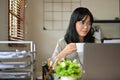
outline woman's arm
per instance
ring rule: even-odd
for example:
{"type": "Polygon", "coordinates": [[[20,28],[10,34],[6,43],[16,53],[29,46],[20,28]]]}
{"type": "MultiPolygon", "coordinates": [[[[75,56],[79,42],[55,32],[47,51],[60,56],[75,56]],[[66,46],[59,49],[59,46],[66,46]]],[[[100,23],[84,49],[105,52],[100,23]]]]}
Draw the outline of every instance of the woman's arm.
{"type": "Polygon", "coordinates": [[[65,40],[63,39],[59,39],[61,40],[58,40],[57,44],[52,57],[51,60],[51,64],[52,66],[55,61],[56,63],[63,58],[64,58],[68,55],[76,51],[76,44],[74,43],[66,44],[65,40]]]}
{"type": "Polygon", "coordinates": [[[67,45],[66,46],[60,53],[59,53],[57,57],[58,61],[62,59],[63,58],[64,58],[68,55],[75,52],[77,48],[76,49],[76,44],[75,43],[71,43],[67,45]]]}

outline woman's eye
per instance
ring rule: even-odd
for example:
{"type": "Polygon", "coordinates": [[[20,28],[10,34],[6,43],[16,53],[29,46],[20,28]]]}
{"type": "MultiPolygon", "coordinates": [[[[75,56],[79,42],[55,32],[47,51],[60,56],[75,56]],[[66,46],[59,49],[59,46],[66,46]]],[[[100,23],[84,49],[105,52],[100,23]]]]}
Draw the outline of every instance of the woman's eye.
{"type": "Polygon", "coordinates": [[[91,25],[90,21],[88,24],[87,22],[87,25],[91,25]]]}
{"type": "Polygon", "coordinates": [[[84,22],[86,21],[82,21],[82,24],[86,23],[84,22]]]}

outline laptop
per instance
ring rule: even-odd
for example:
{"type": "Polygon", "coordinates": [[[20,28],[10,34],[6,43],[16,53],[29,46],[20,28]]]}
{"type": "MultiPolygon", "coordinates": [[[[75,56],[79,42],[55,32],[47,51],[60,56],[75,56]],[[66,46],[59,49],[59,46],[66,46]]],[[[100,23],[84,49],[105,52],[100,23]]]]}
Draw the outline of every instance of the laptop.
{"type": "Polygon", "coordinates": [[[120,80],[120,44],[113,43],[109,44],[100,44],[90,43],[86,43],[85,45],[84,43],[83,60],[83,68],[85,71],[83,74],[82,80],[120,80]]]}

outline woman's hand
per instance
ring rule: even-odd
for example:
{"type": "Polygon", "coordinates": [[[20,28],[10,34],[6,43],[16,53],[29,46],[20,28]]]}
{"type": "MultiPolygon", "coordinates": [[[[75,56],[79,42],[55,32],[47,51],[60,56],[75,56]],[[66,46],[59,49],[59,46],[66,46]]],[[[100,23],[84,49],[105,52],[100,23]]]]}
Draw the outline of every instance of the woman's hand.
{"type": "Polygon", "coordinates": [[[63,50],[62,52],[61,50],[61,52],[57,57],[58,62],[60,60],[66,56],[70,54],[71,54],[77,50],[76,44],[75,43],[71,43],[67,45],[63,50]]]}
{"type": "Polygon", "coordinates": [[[64,51],[60,51],[62,52],[57,56],[57,58],[54,63],[53,66],[53,67],[57,65],[56,64],[59,62],[57,61],[63,60],[61,59],[70,54],[71,54],[77,50],[76,43],[71,43],[67,45],[63,50],[64,51]]]}
{"type": "Polygon", "coordinates": [[[76,45],[75,43],[71,43],[69,44],[64,48],[62,52],[67,55],[68,55],[76,51],[77,50],[76,45]]]}

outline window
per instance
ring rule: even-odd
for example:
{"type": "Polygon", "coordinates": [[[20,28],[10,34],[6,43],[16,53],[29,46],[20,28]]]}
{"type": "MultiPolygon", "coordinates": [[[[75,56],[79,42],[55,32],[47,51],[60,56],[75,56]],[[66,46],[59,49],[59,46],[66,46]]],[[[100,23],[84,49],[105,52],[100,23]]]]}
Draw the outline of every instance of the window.
{"type": "Polygon", "coordinates": [[[43,19],[44,24],[43,26],[43,30],[54,30],[52,31],[57,30],[66,30],[68,26],[70,17],[73,10],[78,7],[81,6],[81,0],[43,0],[43,10],[44,14],[43,19]]]}
{"type": "Polygon", "coordinates": [[[17,41],[24,40],[24,30],[25,26],[24,25],[25,21],[24,23],[25,19],[24,21],[25,17],[24,19],[25,15],[25,0],[9,0],[9,6],[8,4],[9,9],[8,13],[9,12],[8,16],[9,15],[8,19],[9,21],[8,20],[9,24],[9,32],[8,35],[9,33],[8,37],[9,35],[9,40],[12,41],[17,41]]]}

